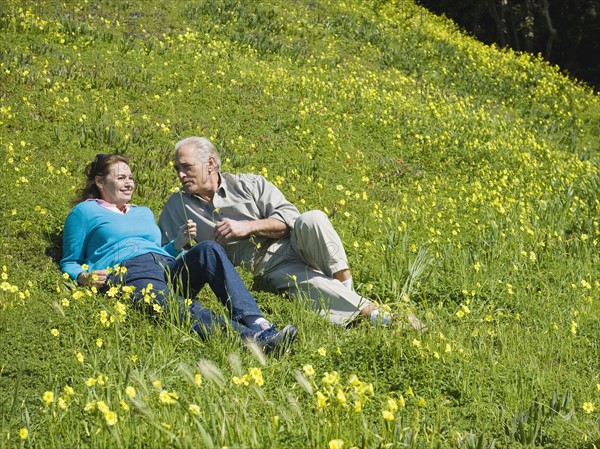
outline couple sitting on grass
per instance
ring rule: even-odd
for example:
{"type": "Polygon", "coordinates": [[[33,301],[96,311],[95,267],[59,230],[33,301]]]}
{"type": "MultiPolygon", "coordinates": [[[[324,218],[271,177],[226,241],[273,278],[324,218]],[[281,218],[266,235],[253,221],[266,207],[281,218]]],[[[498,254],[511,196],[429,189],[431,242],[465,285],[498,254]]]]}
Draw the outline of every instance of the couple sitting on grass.
{"type": "MultiPolygon", "coordinates": [[[[206,339],[214,328],[231,326],[247,342],[253,342],[266,353],[282,354],[293,343],[298,330],[291,324],[278,331],[264,316],[233,265],[240,265],[253,270],[254,275],[275,290],[287,292],[290,296],[310,298],[313,308],[333,323],[347,325],[359,317],[366,318],[374,325],[388,325],[393,317],[380,311],[376,304],[354,292],[343,243],[325,214],[319,211],[299,212],[274,185],[261,176],[248,174],[238,175],[220,172],[220,158],[213,144],[206,138],[190,137],[177,143],[175,150],[175,168],[184,191],[174,193],[164,207],[157,226],[152,212],[147,208],[130,204],[135,182],[127,158],[119,154],[99,155],[85,168],[86,184],[65,222],[61,269],[80,284],[105,289],[114,284],[134,286],[134,300],[143,305],[150,284],[152,301],[164,308],[169,307],[168,300],[170,289],[178,299],[180,313],[189,315],[193,330],[206,339]],[[229,312],[230,319],[226,320],[200,305],[195,296],[207,282],[229,312]],[[106,269],[115,265],[126,267],[126,273],[119,275],[106,269]]],[[[408,316],[409,323],[418,331],[426,327],[414,316],[408,316]]]]}

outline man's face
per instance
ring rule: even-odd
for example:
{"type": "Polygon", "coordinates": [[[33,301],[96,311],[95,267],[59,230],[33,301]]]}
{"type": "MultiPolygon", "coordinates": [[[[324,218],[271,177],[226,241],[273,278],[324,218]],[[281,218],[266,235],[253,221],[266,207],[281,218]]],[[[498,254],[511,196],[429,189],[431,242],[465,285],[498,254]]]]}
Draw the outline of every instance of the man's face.
{"type": "Polygon", "coordinates": [[[214,185],[213,178],[216,173],[214,167],[214,159],[212,158],[205,162],[201,161],[195,151],[189,146],[185,146],[180,148],[176,151],[174,168],[185,192],[190,194],[203,195],[210,193],[214,193],[214,185]]]}

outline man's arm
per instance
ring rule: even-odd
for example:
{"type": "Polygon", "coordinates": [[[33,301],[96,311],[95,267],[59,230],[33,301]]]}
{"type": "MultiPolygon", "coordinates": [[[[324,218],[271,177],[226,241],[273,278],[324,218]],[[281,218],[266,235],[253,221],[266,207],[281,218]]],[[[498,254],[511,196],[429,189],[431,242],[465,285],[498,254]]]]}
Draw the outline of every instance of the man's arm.
{"type": "Polygon", "coordinates": [[[158,224],[161,231],[161,238],[163,246],[176,239],[178,231],[180,226],[187,222],[187,217],[185,217],[184,206],[183,201],[179,193],[174,193],[167,201],[163,208],[159,217],[158,224]]]}
{"type": "Polygon", "coordinates": [[[271,238],[277,239],[285,237],[289,234],[290,230],[287,224],[276,218],[269,218],[254,220],[236,221],[225,218],[221,221],[216,223],[215,230],[215,241],[226,240],[237,239],[253,236],[271,238]]]}

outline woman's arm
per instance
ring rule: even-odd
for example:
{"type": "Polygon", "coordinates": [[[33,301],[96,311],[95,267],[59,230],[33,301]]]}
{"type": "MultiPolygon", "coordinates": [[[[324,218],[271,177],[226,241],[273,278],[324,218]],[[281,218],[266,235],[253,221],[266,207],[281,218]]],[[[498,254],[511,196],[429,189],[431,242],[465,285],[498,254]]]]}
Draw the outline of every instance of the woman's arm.
{"type": "Polygon", "coordinates": [[[61,270],[69,275],[70,279],[77,280],[80,274],[85,271],[82,266],[85,262],[84,257],[84,248],[87,231],[86,223],[79,209],[75,208],[68,215],[64,225],[63,244],[63,256],[60,263],[61,270]]]}
{"type": "Polygon", "coordinates": [[[106,282],[108,275],[108,270],[95,270],[91,272],[83,271],[79,274],[77,278],[77,282],[81,285],[86,286],[93,286],[99,288],[103,287],[106,282]]]}

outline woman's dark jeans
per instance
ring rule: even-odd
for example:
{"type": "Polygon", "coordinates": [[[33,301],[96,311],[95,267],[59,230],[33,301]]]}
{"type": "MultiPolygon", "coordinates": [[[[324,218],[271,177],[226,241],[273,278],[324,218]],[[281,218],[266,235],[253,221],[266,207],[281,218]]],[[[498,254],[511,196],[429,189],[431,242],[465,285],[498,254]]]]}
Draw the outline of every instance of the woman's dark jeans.
{"type": "Polygon", "coordinates": [[[254,334],[260,329],[250,329],[244,322],[245,316],[262,317],[262,313],[221,246],[212,241],[205,241],[197,244],[182,256],[177,258],[154,253],[147,253],[121,263],[127,270],[120,283],[135,287],[134,298],[138,304],[142,304],[144,294],[140,293],[149,283],[153,285],[152,292],[157,296],[152,300],[165,309],[169,308],[167,298],[170,291],[179,299],[181,319],[189,311],[193,331],[197,332],[202,338],[208,337],[216,326],[227,327],[225,320],[203,306],[194,298],[207,282],[219,301],[229,310],[231,318],[230,324],[243,338],[254,334]],[[186,312],[185,298],[193,299],[186,312]]]}

